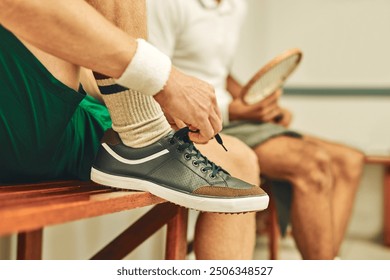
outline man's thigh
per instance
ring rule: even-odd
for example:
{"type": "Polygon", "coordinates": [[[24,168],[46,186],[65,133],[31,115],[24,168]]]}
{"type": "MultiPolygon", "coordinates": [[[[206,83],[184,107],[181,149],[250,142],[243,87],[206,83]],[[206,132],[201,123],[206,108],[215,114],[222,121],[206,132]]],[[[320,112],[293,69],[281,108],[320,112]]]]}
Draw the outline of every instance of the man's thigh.
{"type": "Polygon", "coordinates": [[[275,179],[286,180],[291,180],[299,171],[301,165],[309,164],[306,160],[310,156],[311,152],[317,148],[315,144],[308,143],[304,138],[300,138],[285,136],[279,136],[270,139],[254,148],[260,164],[262,173],[268,177],[275,179]]]}
{"type": "Polygon", "coordinates": [[[362,157],[363,153],[362,152],[355,148],[348,146],[344,144],[319,138],[314,136],[309,135],[305,135],[304,137],[305,141],[316,144],[324,149],[326,149],[329,154],[334,158],[342,157],[354,154],[356,155],[360,154],[362,157]]]}
{"type": "Polygon", "coordinates": [[[145,38],[147,33],[146,26],[146,0],[113,0],[109,1],[105,0],[85,0],[97,10],[108,20],[127,33],[134,37],[139,38],[145,38]]]}
{"type": "Polygon", "coordinates": [[[344,144],[320,139],[316,137],[310,136],[305,136],[305,142],[312,143],[320,147],[326,151],[330,158],[331,162],[331,167],[334,174],[336,180],[343,178],[349,180],[354,180],[360,177],[364,163],[365,156],[363,152],[355,148],[348,146],[344,144]]]}

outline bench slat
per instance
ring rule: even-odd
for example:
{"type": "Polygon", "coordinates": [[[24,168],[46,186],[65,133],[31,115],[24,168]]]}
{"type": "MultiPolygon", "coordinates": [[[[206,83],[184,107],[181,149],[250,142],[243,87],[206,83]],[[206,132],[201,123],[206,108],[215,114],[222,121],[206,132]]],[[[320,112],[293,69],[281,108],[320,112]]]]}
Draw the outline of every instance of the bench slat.
{"type": "Polygon", "coordinates": [[[367,162],[365,163],[376,164],[390,165],[390,156],[379,156],[369,155],[371,156],[366,156],[365,161],[367,162]]]}
{"type": "Polygon", "coordinates": [[[113,213],[148,206],[157,205],[126,230],[131,236],[127,234],[125,240],[118,238],[114,240],[113,246],[106,246],[101,252],[100,257],[111,259],[125,256],[166,223],[168,227],[168,235],[167,239],[166,258],[185,259],[186,253],[186,240],[187,210],[172,204],[147,192],[119,190],[89,182],[73,181],[64,181],[46,182],[29,184],[9,185],[0,186],[0,236],[18,233],[18,259],[42,259],[42,239],[44,227],[113,213]],[[126,245],[118,249],[117,240],[126,245]]]}
{"type": "Polygon", "coordinates": [[[20,188],[33,189],[37,189],[54,188],[58,187],[75,186],[98,186],[100,185],[91,181],[66,180],[62,180],[60,181],[45,181],[33,183],[26,183],[6,185],[4,184],[0,185],[0,192],[3,190],[16,190],[20,188]]]}
{"type": "Polygon", "coordinates": [[[114,190],[105,187],[93,186],[85,186],[81,187],[78,186],[74,187],[69,187],[64,189],[50,190],[46,190],[42,192],[32,191],[34,192],[18,192],[14,193],[10,192],[4,194],[0,194],[0,208],[4,206],[9,207],[13,205],[20,205],[25,206],[21,203],[35,202],[41,200],[43,203],[48,200],[53,199],[60,199],[61,197],[65,198],[80,195],[92,195],[96,193],[107,192],[114,192],[114,190]]]}
{"type": "Polygon", "coordinates": [[[166,201],[147,192],[131,191],[124,191],[103,186],[91,182],[67,181],[60,181],[31,185],[1,186],[3,192],[0,192],[0,235],[4,235],[24,231],[29,231],[41,228],[46,226],[117,212],[165,202],[166,201]],[[11,188],[15,188],[16,192],[12,192],[11,188]]]}

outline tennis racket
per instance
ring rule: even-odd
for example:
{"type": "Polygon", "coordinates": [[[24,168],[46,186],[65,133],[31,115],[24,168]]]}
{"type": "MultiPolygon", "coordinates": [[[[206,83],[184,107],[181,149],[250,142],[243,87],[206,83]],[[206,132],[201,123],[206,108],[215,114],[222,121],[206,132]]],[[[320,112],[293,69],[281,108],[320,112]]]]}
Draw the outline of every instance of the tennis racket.
{"type": "Polygon", "coordinates": [[[243,88],[241,92],[241,97],[245,103],[250,104],[257,103],[283,86],[286,80],[294,71],[300,63],[302,56],[301,50],[295,48],[286,51],[274,58],[261,68],[249,81],[243,88]]]}

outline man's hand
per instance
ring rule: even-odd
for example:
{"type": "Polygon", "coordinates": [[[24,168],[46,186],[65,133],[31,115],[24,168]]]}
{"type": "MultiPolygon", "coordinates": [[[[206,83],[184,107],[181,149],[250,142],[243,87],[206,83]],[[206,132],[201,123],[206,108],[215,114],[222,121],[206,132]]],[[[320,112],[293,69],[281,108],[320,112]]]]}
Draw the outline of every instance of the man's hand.
{"type": "Polygon", "coordinates": [[[281,118],[276,120],[275,121],[276,124],[283,126],[287,128],[291,123],[293,117],[291,112],[285,108],[281,108],[282,113],[281,114],[281,118]]]}
{"type": "Polygon", "coordinates": [[[199,130],[199,133],[189,133],[190,139],[196,143],[206,143],[214,136],[222,130],[222,120],[220,111],[218,107],[213,87],[207,83],[190,76],[184,74],[172,67],[169,79],[163,90],[154,96],[155,100],[159,103],[171,124],[175,123],[179,127],[184,124],[188,126],[194,131],[199,130]]]}
{"type": "Polygon", "coordinates": [[[172,129],[177,130],[181,129],[182,128],[187,126],[184,122],[179,119],[175,118],[174,118],[167,112],[163,110],[163,112],[166,118],[172,129]]]}
{"type": "Polygon", "coordinates": [[[232,101],[229,106],[229,112],[230,120],[248,120],[262,122],[270,122],[274,120],[278,116],[282,114],[282,108],[278,104],[279,98],[282,93],[281,88],[269,96],[262,100],[257,103],[249,105],[244,102],[241,98],[237,98],[232,101]]]}

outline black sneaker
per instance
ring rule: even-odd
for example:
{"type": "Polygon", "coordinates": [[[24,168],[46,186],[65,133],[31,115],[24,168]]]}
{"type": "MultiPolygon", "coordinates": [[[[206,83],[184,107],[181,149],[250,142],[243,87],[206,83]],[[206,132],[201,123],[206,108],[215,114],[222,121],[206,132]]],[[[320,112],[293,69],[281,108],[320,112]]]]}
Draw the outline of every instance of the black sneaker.
{"type": "Polygon", "coordinates": [[[172,132],[155,143],[143,148],[132,148],[124,145],[117,136],[117,141],[103,142],[99,150],[91,171],[91,179],[95,182],[100,184],[123,189],[147,191],[166,200],[184,207],[207,212],[239,213],[264,210],[268,205],[270,197],[258,186],[252,185],[231,176],[224,170],[210,161],[198,151],[194,145],[188,138],[188,129],[183,129],[174,133],[172,132]]]}

